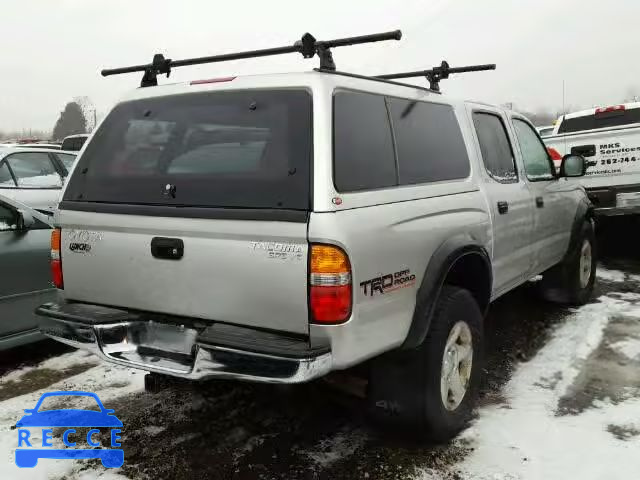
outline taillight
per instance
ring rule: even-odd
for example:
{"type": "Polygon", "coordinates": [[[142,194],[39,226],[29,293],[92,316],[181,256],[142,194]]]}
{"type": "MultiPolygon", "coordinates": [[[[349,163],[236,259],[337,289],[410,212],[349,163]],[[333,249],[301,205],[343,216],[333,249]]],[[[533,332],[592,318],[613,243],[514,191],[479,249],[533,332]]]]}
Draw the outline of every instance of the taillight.
{"type": "Polygon", "coordinates": [[[56,288],[60,289],[64,288],[62,271],[61,258],[60,251],[61,253],[61,230],[57,228],[52,231],[51,238],[51,271],[53,283],[56,288]]]}
{"type": "Polygon", "coordinates": [[[597,115],[605,113],[618,112],[625,111],[626,109],[625,105],[614,105],[616,106],[612,106],[596,108],[595,113],[597,115]]]}
{"type": "Polygon", "coordinates": [[[547,148],[552,160],[555,161],[561,161],[562,159],[562,155],[555,149],[551,147],[549,147],[547,148]]]}
{"type": "Polygon", "coordinates": [[[352,304],[352,284],[350,263],[346,254],[343,250],[335,246],[315,244],[311,246],[310,271],[309,282],[310,286],[309,301],[312,321],[316,323],[329,324],[341,323],[347,320],[351,314],[352,304]]]}

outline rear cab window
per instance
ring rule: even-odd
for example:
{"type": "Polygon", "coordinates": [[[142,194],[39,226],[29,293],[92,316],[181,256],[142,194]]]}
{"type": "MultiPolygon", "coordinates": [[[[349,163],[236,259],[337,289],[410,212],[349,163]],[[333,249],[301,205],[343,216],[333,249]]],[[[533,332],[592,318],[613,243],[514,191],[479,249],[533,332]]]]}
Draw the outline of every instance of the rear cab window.
{"type": "Polygon", "coordinates": [[[515,158],[510,140],[503,120],[497,113],[481,112],[473,112],[473,120],[474,126],[478,139],[484,165],[486,170],[492,179],[500,183],[518,183],[518,177],[515,162],[515,158]]]}
{"type": "Polygon", "coordinates": [[[82,136],[80,137],[73,137],[64,139],[61,146],[61,150],[75,151],[79,151],[87,140],[87,136],[82,136]]]}
{"type": "Polygon", "coordinates": [[[63,201],[174,207],[178,206],[234,208],[310,210],[310,177],[312,156],[311,93],[301,88],[284,90],[258,90],[194,93],[129,101],[118,105],[107,117],[86,147],[64,196],[63,201]]]}
{"type": "Polygon", "coordinates": [[[334,94],[334,182],[338,192],[348,192],[383,188],[397,185],[397,173],[392,136],[384,97],[379,95],[347,91],[339,91],[334,94]]]}
{"type": "Polygon", "coordinates": [[[636,108],[615,109],[604,109],[601,111],[596,110],[595,114],[581,116],[572,118],[563,118],[558,129],[558,134],[579,132],[579,131],[605,128],[620,127],[636,124],[640,124],[640,107],[636,108]]]}
{"type": "Polygon", "coordinates": [[[470,171],[469,159],[459,124],[452,107],[448,105],[351,91],[339,91],[334,94],[334,123],[333,127],[334,145],[334,182],[338,192],[369,190],[406,185],[413,185],[468,178],[470,171]]]}

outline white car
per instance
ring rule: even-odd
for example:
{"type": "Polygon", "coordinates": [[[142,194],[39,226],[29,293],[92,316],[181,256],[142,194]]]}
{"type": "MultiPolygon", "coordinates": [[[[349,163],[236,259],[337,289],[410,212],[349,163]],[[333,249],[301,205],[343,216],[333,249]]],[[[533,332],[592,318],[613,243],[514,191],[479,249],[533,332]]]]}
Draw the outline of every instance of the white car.
{"type": "Polygon", "coordinates": [[[53,212],[57,205],[61,190],[65,180],[75,161],[76,153],[58,150],[26,147],[10,147],[0,146],[0,195],[19,201],[35,209],[48,214],[53,212]]]}
{"type": "Polygon", "coordinates": [[[542,137],[546,137],[552,134],[555,127],[554,125],[549,125],[551,126],[545,126],[537,127],[538,134],[542,137]]]}

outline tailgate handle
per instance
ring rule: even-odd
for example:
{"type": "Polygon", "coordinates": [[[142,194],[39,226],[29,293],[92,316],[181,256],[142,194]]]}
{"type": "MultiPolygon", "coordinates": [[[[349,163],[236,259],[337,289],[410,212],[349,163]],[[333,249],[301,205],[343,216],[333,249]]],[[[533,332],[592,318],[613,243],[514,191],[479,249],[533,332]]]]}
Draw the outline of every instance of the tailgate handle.
{"type": "Polygon", "coordinates": [[[595,145],[583,145],[579,146],[575,146],[571,148],[571,152],[569,153],[576,155],[580,155],[584,157],[591,157],[596,155],[596,149],[595,145]]]}
{"type": "Polygon", "coordinates": [[[153,257],[157,258],[174,260],[178,260],[182,258],[184,253],[184,242],[180,239],[160,237],[154,237],[151,241],[151,253],[153,257]]]}

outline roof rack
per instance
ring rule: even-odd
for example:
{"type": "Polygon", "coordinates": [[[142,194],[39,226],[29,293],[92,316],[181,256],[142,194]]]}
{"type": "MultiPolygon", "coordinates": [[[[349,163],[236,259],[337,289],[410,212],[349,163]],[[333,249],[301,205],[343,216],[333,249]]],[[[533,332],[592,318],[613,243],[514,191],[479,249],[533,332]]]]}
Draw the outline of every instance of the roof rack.
{"type": "Polygon", "coordinates": [[[448,63],[443,60],[441,65],[428,70],[417,71],[393,74],[379,75],[376,78],[388,80],[397,79],[416,77],[426,77],[430,84],[430,89],[439,93],[440,89],[439,82],[443,79],[447,79],[450,74],[471,72],[492,70],[496,70],[496,64],[489,64],[460,67],[450,67],[448,63]]]}
{"type": "Polygon", "coordinates": [[[185,66],[261,57],[293,53],[300,53],[305,58],[311,58],[318,54],[321,69],[335,71],[336,67],[332,55],[331,48],[391,40],[400,40],[402,36],[401,30],[396,31],[323,41],[316,40],[310,33],[304,34],[301,39],[297,41],[291,46],[280,47],[234,53],[203,57],[180,60],[173,60],[165,58],[163,54],[155,54],[150,64],[102,70],[102,76],[106,76],[137,72],[144,72],[140,87],[157,86],[157,74],[165,74],[168,78],[172,68],[185,66]]]}

